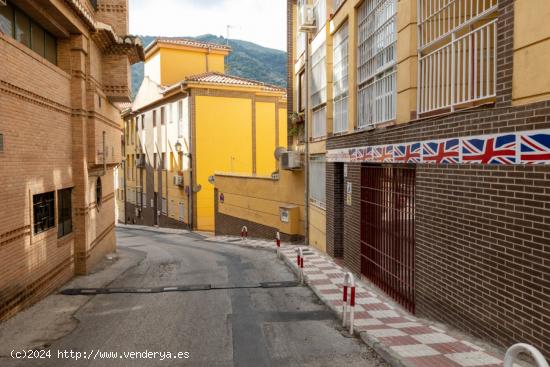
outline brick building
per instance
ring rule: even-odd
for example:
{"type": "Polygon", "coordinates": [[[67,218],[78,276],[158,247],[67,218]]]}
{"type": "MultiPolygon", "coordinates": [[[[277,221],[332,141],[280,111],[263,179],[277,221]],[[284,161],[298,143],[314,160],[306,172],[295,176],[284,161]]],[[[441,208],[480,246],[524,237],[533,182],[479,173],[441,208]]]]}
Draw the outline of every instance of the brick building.
{"type": "MultiPolygon", "coordinates": [[[[289,0],[289,61],[295,66],[292,78],[293,94],[291,110],[297,111],[303,98],[310,101],[304,111],[310,132],[319,131],[313,124],[323,124],[326,166],[316,179],[325,177],[326,203],[326,253],[342,260],[349,269],[369,280],[414,313],[439,320],[506,347],[515,342],[528,342],[550,355],[550,339],[546,332],[550,327],[550,185],[550,62],[550,27],[544,15],[550,13],[550,3],[521,0],[375,0],[295,1],[289,0]],[[313,100],[322,87],[334,93],[317,106],[313,100]],[[322,60],[324,79],[316,75],[315,52],[322,60]],[[328,117],[320,120],[313,115],[326,105],[328,117]],[[311,62],[309,68],[304,53],[309,48],[311,62]],[[321,80],[321,88],[306,82],[309,75],[312,83],[321,80]],[[310,22],[310,10],[317,22],[310,22]]],[[[315,146],[317,137],[311,134],[303,140],[315,146]]],[[[295,143],[296,149],[303,149],[305,144],[295,143]]]]}
{"type": "Polygon", "coordinates": [[[6,319],[45,296],[76,274],[86,274],[103,255],[115,250],[114,170],[121,160],[121,132],[120,111],[115,104],[129,101],[130,65],[143,59],[143,50],[138,39],[128,36],[128,0],[80,0],[46,1],[8,0],[6,5],[0,5],[0,202],[0,320],[6,319]]]}

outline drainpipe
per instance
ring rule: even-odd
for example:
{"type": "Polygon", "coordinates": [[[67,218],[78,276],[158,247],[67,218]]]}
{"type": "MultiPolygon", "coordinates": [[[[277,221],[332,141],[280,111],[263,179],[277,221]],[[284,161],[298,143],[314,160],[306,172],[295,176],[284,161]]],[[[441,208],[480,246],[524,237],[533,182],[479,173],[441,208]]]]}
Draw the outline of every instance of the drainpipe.
{"type": "Polygon", "coordinates": [[[305,194],[305,245],[309,246],[309,197],[310,193],[309,186],[310,182],[309,167],[309,127],[310,115],[309,111],[310,105],[310,60],[309,35],[307,31],[306,36],[305,63],[306,93],[305,120],[304,124],[305,146],[305,194]]]}

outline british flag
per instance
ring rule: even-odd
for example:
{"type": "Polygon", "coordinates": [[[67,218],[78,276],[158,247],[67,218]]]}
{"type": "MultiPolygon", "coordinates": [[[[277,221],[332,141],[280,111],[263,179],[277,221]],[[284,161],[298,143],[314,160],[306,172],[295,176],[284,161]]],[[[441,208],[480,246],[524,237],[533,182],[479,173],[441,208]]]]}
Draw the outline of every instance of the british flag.
{"type": "Polygon", "coordinates": [[[387,162],[389,163],[393,162],[393,145],[388,145],[386,146],[379,146],[372,148],[373,150],[373,156],[372,160],[376,162],[380,162],[383,163],[387,162]]]}
{"type": "Polygon", "coordinates": [[[520,152],[521,164],[550,164],[550,130],[528,133],[520,133],[520,139],[521,145],[520,152]]]}
{"type": "Polygon", "coordinates": [[[462,159],[464,163],[485,164],[515,164],[517,159],[517,140],[515,134],[504,134],[506,135],[471,138],[464,138],[462,141],[462,159]]]}
{"type": "Polygon", "coordinates": [[[394,156],[394,160],[398,163],[421,163],[421,143],[413,143],[411,144],[407,144],[399,145],[395,146],[394,156]]]}
{"type": "Polygon", "coordinates": [[[350,150],[351,152],[351,161],[354,162],[364,162],[372,160],[372,148],[370,147],[364,147],[360,148],[354,148],[350,150]]]}
{"type": "Polygon", "coordinates": [[[446,164],[454,164],[459,163],[460,154],[459,145],[459,139],[455,138],[456,139],[451,139],[439,141],[432,141],[423,143],[423,163],[446,164]]]}

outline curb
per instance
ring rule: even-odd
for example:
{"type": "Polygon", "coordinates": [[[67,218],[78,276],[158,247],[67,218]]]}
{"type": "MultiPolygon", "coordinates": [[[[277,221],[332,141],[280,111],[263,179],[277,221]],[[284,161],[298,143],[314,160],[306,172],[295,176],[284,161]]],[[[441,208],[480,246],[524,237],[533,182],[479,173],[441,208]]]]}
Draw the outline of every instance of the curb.
{"type": "MultiPolygon", "coordinates": [[[[360,332],[355,330],[353,335],[361,339],[361,341],[371,348],[387,363],[392,367],[415,367],[415,366],[404,363],[400,357],[390,348],[383,345],[374,337],[370,336],[367,332],[360,332]]],[[[309,284],[308,278],[306,274],[304,274],[304,285],[308,287],[328,308],[336,314],[337,318],[341,320],[341,311],[335,306],[324,301],[319,290],[309,284]]],[[[285,263],[298,277],[300,273],[300,269],[291,259],[281,252],[282,259],[285,263]]]]}

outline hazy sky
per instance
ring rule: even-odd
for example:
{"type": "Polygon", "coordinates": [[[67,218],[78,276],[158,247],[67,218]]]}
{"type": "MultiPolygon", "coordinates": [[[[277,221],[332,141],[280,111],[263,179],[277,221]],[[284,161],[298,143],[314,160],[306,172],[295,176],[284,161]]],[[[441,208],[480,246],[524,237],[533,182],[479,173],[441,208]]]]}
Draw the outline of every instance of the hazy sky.
{"type": "Polygon", "coordinates": [[[132,34],[158,36],[195,36],[208,33],[225,37],[227,33],[227,25],[233,26],[230,31],[230,38],[247,40],[267,47],[286,50],[286,0],[130,0],[130,30],[132,34]]]}

